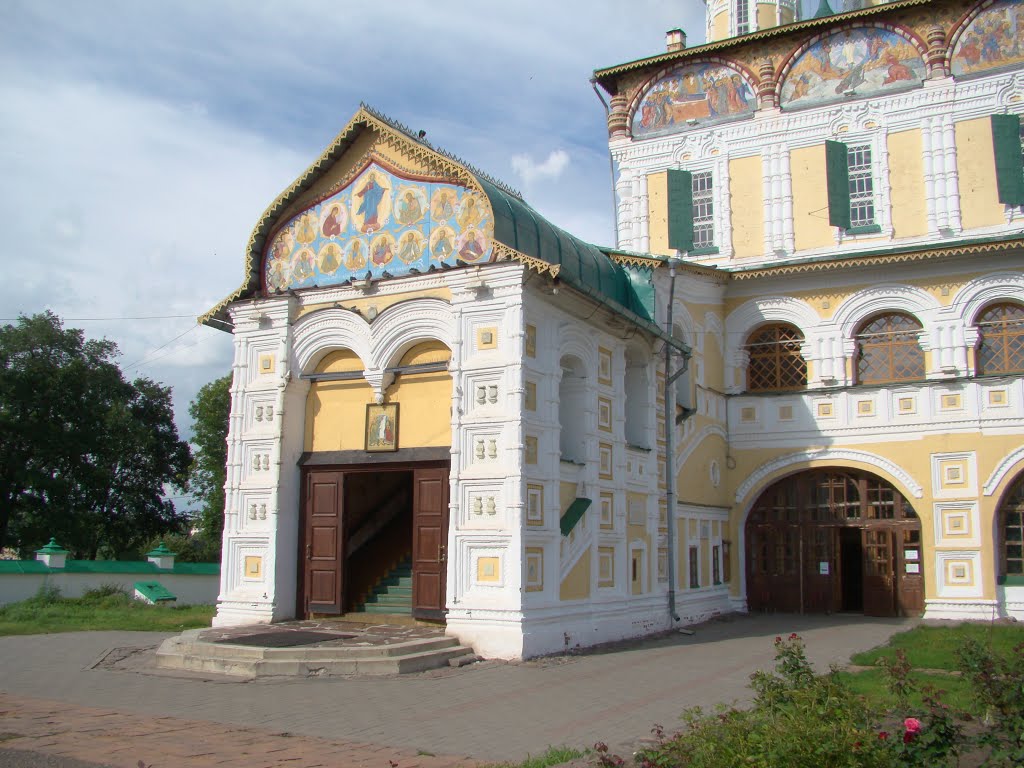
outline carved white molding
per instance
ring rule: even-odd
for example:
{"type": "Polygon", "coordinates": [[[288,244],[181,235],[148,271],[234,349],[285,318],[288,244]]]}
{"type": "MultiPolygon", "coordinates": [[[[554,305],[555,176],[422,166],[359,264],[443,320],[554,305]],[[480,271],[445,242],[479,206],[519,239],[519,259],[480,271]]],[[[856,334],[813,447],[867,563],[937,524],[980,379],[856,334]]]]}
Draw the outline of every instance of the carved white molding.
{"type": "Polygon", "coordinates": [[[814,449],[785,455],[764,464],[757,469],[738,487],[735,497],[736,503],[741,503],[754,488],[759,488],[767,478],[775,479],[774,475],[782,470],[799,465],[807,466],[812,461],[829,461],[840,465],[852,462],[869,465],[873,471],[882,471],[898,482],[916,498],[923,498],[923,488],[907,471],[885,458],[869,452],[838,449],[814,449]]]}
{"type": "Polygon", "coordinates": [[[870,289],[859,291],[845,299],[836,310],[833,322],[839,329],[842,338],[852,338],[856,327],[864,320],[874,314],[884,311],[900,311],[908,313],[916,317],[927,330],[932,319],[932,313],[940,309],[939,303],[932,295],[921,289],[909,285],[887,284],[870,289]]]}
{"type": "Polygon", "coordinates": [[[956,295],[948,311],[953,312],[966,325],[974,325],[978,314],[987,305],[995,301],[1010,300],[1019,302],[1024,300],[1024,272],[1001,272],[973,279],[961,288],[956,295]]]}
{"type": "Polygon", "coordinates": [[[983,494],[986,496],[992,496],[1008,473],[1018,464],[1024,461],[1024,445],[1013,451],[1000,462],[993,471],[983,486],[983,494]]]}
{"type": "Polygon", "coordinates": [[[676,467],[676,471],[679,471],[693,453],[700,445],[704,440],[712,436],[717,436],[728,443],[728,435],[722,427],[716,424],[711,424],[705,426],[691,438],[687,441],[687,445],[681,448],[675,459],[676,467]]]}

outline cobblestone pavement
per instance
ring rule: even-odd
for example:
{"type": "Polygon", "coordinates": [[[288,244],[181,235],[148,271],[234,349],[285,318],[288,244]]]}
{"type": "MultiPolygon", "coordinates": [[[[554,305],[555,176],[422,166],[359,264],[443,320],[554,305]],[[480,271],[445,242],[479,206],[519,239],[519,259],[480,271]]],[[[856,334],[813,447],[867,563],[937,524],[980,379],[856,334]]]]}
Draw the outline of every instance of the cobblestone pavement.
{"type": "Polygon", "coordinates": [[[773,665],[773,637],[797,631],[806,641],[811,660],[820,667],[847,662],[851,653],[878,645],[915,622],[852,616],[733,616],[698,626],[693,636],[675,634],[599,649],[593,652],[513,663],[485,662],[460,668],[386,678],[276,679],[245,681],[197,675],[160,674],[147,663],[153,649],[167,634],[112,632],[0,637],[0,734],[3,751],[27,750],[134,768],[142,758],[147,766],[381,766],[458,766],[477,761],[520,760],[553,744],[586,747],[603,740],[622,755],[640,746],[655,722],[671,728],[684,708],[746,699],[750,673],[773,665]]]}

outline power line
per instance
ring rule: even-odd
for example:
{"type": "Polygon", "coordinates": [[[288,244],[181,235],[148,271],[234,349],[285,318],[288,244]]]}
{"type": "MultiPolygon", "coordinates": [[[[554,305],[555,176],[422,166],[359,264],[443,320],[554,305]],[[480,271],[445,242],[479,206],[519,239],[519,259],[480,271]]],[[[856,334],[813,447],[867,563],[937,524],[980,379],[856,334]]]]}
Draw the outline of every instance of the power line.
{"type": "MultiPolygon", "coordinates": [[[[112,321],[145,320],[179,319],[184,318],[194,318],[195,314],[181,314],[179,315],[145,316],[98,317],[89,317],[71,318],[61,317],[62,322],[112,321]]],[[[0,322],[14,322],[22,318],[0,318],[0,322]]]]}
{"type": "Polygon", "coordinates": [[[123,367],[126,369],[130,369],[149,361],[155,353],[163,349],[200,326],[198,324],[194,324],[180,334],[148,353],[138,360],[131,364],[123,367]]]}

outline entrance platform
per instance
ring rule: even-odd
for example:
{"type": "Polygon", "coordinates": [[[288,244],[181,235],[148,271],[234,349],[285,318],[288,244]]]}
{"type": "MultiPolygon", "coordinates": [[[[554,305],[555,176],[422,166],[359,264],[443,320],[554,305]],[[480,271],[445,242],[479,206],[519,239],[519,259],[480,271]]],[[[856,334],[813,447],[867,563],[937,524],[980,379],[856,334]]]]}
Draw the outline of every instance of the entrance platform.
{"type": "Polygon", "coordinates": [[[389,617],[377,615],[370,624],[360,615],[360,621],[330,619],[190,630],[162,642],[156,653],[156,663],[159,668],[221,674],[248,679],[278,676],[310,678],[356,675],[382,676],[416,672],[447,666],[460,666],[479,660],[472,648],[460,645],[457,639],[446,636],[442,627],[417,624],[406,617],[396,617],[394,623],[388,621],[389,617]]]}

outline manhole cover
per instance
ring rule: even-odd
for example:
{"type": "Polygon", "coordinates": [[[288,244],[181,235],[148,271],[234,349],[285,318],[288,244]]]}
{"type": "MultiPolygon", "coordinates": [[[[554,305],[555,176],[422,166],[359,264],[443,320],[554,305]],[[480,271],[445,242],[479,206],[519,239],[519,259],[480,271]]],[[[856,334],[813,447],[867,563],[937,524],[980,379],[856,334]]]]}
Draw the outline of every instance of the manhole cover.
{"type": "Polygon", "coordinates": [[[287,630],[252,634],[216,640],[215,643],[226,643],[250,646],[280,648],[314,644],[328,641],[348,639],[355,637],[355,635],[303,630],[287,630]]]}

